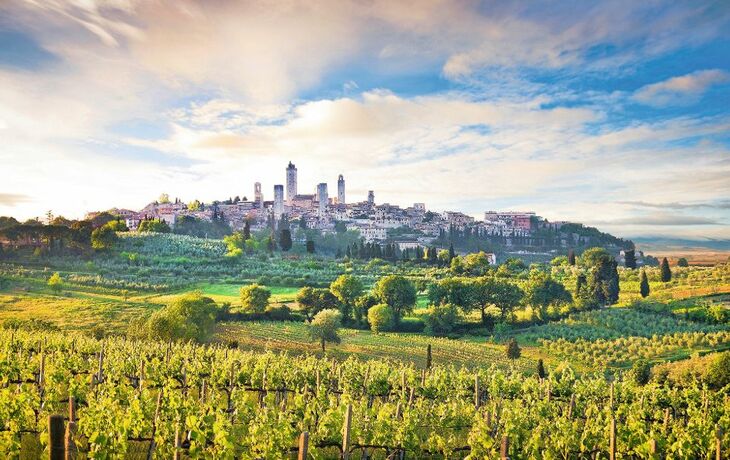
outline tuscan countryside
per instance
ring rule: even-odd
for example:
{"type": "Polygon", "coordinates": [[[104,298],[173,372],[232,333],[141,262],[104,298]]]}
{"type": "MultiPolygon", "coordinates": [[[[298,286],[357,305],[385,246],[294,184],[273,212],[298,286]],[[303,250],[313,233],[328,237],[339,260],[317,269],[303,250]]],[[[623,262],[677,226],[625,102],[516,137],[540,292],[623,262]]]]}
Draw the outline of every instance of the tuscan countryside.
{"type": "Polygon", "coordinates": [[[574,459],[730,459],[730,1],[307,0],[0,0],[0,459],[233,459],[237,460],[574,459]]]}

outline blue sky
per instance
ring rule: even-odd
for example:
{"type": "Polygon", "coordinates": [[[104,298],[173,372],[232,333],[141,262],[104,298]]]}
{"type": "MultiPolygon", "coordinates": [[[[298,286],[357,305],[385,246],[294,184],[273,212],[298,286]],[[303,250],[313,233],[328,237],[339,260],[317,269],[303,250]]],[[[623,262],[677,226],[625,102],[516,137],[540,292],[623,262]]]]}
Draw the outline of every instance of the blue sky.
{"type": "Polygon", "coordinates": [[[457,209],[479,216],[490,209],[533,210],[549,219],[585,222],[624,237],[652,236],[695,239],[730,239],[730,5],[726,2],[570,2],[386,1],[232,2],[111,0],[103,2],[70,0],[10,1],[0,5],[0,213],[24,218],[42,215],[48,210],[71,217],[114,206],[140,208],[163,192],[187,201],[251,195],[254,181],[263,182],[265,196],[283,179],[288,160],[297,163],[303,192],[326,180],[334,187],[338,173],[346,176],[349,200],[364,199],[368,190],[375,189],[376,201],[408,205],[419,200],[434,210],[457,209]]]}

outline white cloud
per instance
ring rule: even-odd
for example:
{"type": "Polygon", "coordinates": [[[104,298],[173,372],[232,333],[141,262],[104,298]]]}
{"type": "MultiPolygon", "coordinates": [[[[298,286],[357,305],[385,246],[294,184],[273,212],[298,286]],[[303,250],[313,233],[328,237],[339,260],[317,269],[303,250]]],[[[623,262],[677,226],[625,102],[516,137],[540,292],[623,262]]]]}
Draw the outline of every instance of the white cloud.
{"type": "Polygon", "coordinates": [[[716,69],[710,70],[700,70],[686,75],[670,78],[664,81],[644,86],[635,92],[634,99],[644,104],[656,106],[666,106],[672,104],[683,104],[696,102],[703,93],[712,86],[730,81],[730,73],[716,69]]]}

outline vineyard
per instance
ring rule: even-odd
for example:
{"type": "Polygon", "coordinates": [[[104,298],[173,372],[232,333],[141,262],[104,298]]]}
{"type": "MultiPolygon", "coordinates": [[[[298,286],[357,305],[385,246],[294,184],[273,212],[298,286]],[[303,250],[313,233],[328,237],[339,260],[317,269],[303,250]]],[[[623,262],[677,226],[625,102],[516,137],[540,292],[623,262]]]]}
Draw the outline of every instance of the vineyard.
{"type": "MultiPolygon", "coordinates": [[[[527,372],[535,368],[535,361],[527,357],[523,357],[513,362],[507,358],[502,345],[488,344],[484,338],[470,340],[455,340],[411,334],[387,333],[375,334],[369,331],[349,329],[341,331],[342,343],[328,351],[328,355],[343,359],[350,355],[363,359],[391,359],[413,364],[420,367],[425,366],[426,356],[424,351],[430,343],[433,347],[433,362],[437,364],[451,364],[471,368],[479,366],[486,367],[493,366],[505,370],[513,367],[523,372],[527,372]]],[[[244,348],[261,351],[270,350],[294,353],[317,353],[319,346],[309,338],[307,325],[303,323],[289,322],[248,322],[244,323],[226,323],[220,326],[216,338],[226,343],[233,341],[244,348]]]]}
{"type": "Polygon", "coordinates": [[[484,368],[472,371],[447,365],[421,369],[386,360],[363,362],[352,358],[342,362],[308,356],[295,357],[181,344],[135,342],[118,339],[98,341],[80,336],[49,334],[42,339],[26,333],[0,331],[0,450],[12,457],[38,457],[42,451],[71,451],[78,458],[364,458],[625,458],[708,458],[728,453],[730,442],[725,434],[730,427],[730,402],[726,390],[717,392],[695,385],[679,388],[649,384],[643,387],[623,375],[610,382],[601,376],[576,376],[568,367],[543,380],[518,372],[484,368]]]}

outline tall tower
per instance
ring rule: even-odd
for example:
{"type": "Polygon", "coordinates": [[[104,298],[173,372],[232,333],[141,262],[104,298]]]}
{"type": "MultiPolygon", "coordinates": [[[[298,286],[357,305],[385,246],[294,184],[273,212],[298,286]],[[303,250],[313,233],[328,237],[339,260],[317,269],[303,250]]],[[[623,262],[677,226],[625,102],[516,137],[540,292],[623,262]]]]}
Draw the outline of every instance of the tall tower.
{"type": "Polygon", "coordinates": [[[286,172],[287,201],[290,206],[292,205],[293,199],[297,194],[297,169],[293,163],[289,162],[286,172]]]}
{"type": "Polygon", "coordinates": [[[284,185],[274,185],[274,203],[273,207],[274,215],[275,219],[279,220],[282,216],[284,211],[284,185]]]}
{"type": "Polygon", "coordinates": [[[344,205],[345,203],[345,182],[342,174],[340,174],[338,178],[338,204],[340,204],[344,205]]]}
{"type": "Polygon", "coordinates": [[[319,215],[322,216],[325,214],[328,202],[328,198],[327,183],[320,183],[317,187],[318,206],[319,215]]]}
{"type": "Polygon", "coordinates": [[[369,207],[370,206],[373,206],[375,202],[374,201],[374,191],[370,190],[368,193],[368,198],[367,198],[369,207]]]}
{"type": "Polygon", "coordinates": [[[255,201],[258,206],[259,209],[263,209],[263,196],[261,188],[261,183],[257,181],[254,185],[254,193],[255,201]]]}

